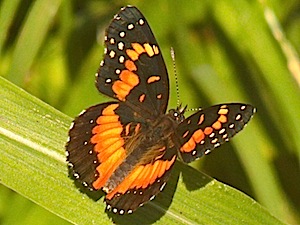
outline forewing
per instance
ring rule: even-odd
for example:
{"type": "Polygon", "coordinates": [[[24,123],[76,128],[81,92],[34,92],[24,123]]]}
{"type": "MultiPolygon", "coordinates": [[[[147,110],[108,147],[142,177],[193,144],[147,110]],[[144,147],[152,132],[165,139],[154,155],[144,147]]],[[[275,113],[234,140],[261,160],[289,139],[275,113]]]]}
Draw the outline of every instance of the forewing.
{"type": "Polygon", "coordinates": [[[166,67],[160,49],[147,21],[138,9],[131,6],[129,6],[121,9],[111,22],[106,31],[105,42],[106,47],[104,59],[100,65],[96,80],[96,86],[100,92],[116,99],[120,101],[124,101],[137,112],[147,118],[154,118],[158,115],[165,113],[167,106],[169,95],[169,82],[166,67]]]}
{"type": "Polygon", "coordinates": [[[218,147],[244,128],[255,112],[255,108],[247,104],[232,103],[228,104],[217,105],[207,108],[196,113],[185,119],[178,127],[176,131],[181,142],[180,155],[184,162],[190,162],[208,153],[215,148],[218,147]]]}

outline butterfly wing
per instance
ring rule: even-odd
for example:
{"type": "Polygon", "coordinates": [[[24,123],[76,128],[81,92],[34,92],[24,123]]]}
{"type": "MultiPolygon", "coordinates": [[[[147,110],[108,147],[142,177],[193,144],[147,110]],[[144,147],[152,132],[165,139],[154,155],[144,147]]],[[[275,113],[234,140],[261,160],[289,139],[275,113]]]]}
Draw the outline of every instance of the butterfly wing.
{"type": "Polygon", "coordinates": [[[147,164],[140,165],[136,167],[132,171],[114,190],[106,194],[105,200],[107,204],[107,209],[115,213],[122,214],[131,213],[141,206],[147,202],[152,200],[165,186],[168,179],[169,179],[171,170],[175,162],[177,157],[175,148],[171,149],[167,149],[159,158],[154,161],[147,164]]]}
{"type": "Polygon", "coordinates": [[[178,127],[176,132],[181,138],[180,156],[184,162],[190,162],[208,153],[215,148],[218,147],[244,128],[255,112],[255,108],[251,105],[235,103],[216,105],[200,111],[185,119],[178,127]]]}
{"type": "Polygon", "coordinates": [[[169,172],[173,165],[177,156],[176,148],[170,149],[164,146],[154,153],[155,149],[147,150],[143,148],[144,146],[140,140],[145,136],[143,132],[147,132],[144,124],[137,122],[132,122],[137,120],[135,113],[124,102],[109,102],[90,107],[79,115],[75,120],[69,132],[69,140],[66,147],[67,151],[67,159],[71,173],[75,179],[91,190],[104,190],[107,194],[105,200],[107,203],[107,207],[120,214],[132,212],[141,205],[150,200],[163,188],[169,176],[169,172]],[[150,153],[150,157],[145,155],[145,151],[150,153]]]}
{"type": "Polygon", "coordinates": [[[126,157],[127,153],[124,147],[125,139],[129,136],[138,131],[138,123],[133,123],[136,119],[132,110],[122,103],[116,102],[109,102],[93,106],[82,112],[74,121],[69,132],[69,140],[66,146],[67,154],[67,160],[74,178],[80,182],[85,186],[93,190],[102,188],[107,180],[115,170],[126,157]]]}
{"type": "Polygon", "coordinates": [[[160,49],[154,36],[145,18],[136,7],[130,6],[121,9],[111,22],[106,31],[105,42],[106,47],[104,59],[101,63],[97,74],[96,85],[100,92],[109,96],[125,102],[137,112],[147,118],[155,118],[159,115],[165,113],[167,106],[169,95],[169,82],[166,67],[160,49]]]}

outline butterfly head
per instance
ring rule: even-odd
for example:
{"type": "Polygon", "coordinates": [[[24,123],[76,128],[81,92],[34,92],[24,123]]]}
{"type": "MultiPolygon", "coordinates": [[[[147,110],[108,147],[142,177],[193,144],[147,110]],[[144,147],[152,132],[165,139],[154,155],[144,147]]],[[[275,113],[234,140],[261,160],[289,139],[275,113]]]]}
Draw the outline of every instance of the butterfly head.
{"type": "Polygon", "coordinates": [[[184,114],[186,110],[187,106],[187,105],[183,107],[181,104],[175,109],[170,109],[169,111],[169,115],[178,123],[180,123],[185,119],[184,114]]]}

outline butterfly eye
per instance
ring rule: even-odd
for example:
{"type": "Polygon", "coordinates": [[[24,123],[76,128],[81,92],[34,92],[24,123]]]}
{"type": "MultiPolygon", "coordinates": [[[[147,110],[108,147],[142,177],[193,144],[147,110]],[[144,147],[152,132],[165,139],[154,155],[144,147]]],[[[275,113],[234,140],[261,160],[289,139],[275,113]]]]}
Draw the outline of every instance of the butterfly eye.
{"type": "Polygon", "coordinates": [[[182,112],[178,111],[180,110],[171,109],[170,111],[169,109],[169,114],[172,118],[173,119],[178,123],[181,123],[185,118],[182,112]]]}

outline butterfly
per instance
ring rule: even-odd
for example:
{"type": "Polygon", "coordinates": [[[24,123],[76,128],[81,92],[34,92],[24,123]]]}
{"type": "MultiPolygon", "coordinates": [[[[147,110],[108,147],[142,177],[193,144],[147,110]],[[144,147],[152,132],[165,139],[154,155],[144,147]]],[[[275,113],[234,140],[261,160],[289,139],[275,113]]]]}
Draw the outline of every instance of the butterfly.
{"type": "Polygon", "coordinates": [[[90,190],[96,191],[101,190],[106,193],[105,198],[107,209],[118,214],[128,214],[152,199],[164,188],[177,158],[187,163],[199,158],[208,153],[228,140],[243,128],[255,112],[255,108],[249,104],[233,103],[216,105],[200,110],[185,119],[184,115],[186,107],[177,107],[166,112],[169,98],[169,80],[165,64],[160,49],[147,21],[139,10],[133,6],[128,6],[121,9],[111,22],[106,31],[104,57],[96,74],[96,86],[99,92],[114,99],[113,101],[99,104],[91,107],[82,112],[74,121],[69,131],[69,138],[66,147],[68,165],[74,179],[90,190]]]}

